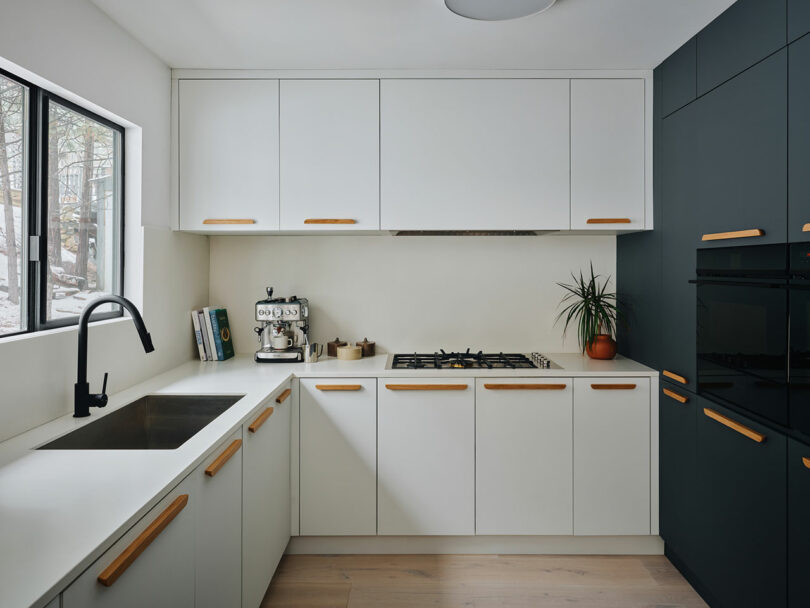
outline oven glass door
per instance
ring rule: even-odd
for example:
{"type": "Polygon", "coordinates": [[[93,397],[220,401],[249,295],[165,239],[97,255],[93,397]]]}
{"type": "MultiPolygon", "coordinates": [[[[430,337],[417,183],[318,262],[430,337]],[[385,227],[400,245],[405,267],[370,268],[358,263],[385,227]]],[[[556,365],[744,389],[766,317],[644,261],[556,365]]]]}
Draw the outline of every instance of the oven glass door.
{"type": "Polygon", "coordinates": [[[745,279],[740,277],[731,279],[712,278],[697,280],[697,321],[698,325],[697,348],[698,388],[700,393],[720,399],[783,425],[788,424],[788,296],[787,281],[783,279],[745,279]]]}
{"type": "Polygon", "coordinates": [[[791,287],[790,292],[790,344],[789,417],[790,427],[810,436],[810,244],[805,243],[791,245],[790,254],[791,287]]]}

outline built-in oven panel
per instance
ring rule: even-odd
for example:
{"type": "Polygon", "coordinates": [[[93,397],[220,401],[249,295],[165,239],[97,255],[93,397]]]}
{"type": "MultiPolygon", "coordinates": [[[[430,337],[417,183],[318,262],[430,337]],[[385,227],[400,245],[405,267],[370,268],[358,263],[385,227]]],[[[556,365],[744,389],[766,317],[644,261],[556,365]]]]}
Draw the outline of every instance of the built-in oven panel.
{"type": "Polygon", "coordinates": [[[790,301],[790,349],[789,418],[791,427],[810,436],[810,243],[798,243],[790,246],[790,270],[791,278],[790,301]]]}

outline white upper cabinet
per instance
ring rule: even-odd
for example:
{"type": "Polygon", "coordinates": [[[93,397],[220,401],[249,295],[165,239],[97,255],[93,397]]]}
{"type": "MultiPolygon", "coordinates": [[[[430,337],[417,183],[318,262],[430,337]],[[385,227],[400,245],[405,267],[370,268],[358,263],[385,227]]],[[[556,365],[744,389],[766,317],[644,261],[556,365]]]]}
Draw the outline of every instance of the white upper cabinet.
{"type": "Polygon", "coordinates": [[[380,109],[381,139],[381,228],[387,230],[569,229],[569,79],[393,79],[381,81],[380,109]]]}
{"type": "Polygon", "coordinates": [[[572,79],[571,84],[571,229],[606,229],[637,230],[645,228],[645,81],[641,79],[572,79]]]}
{"type": "Polygon", "coordinates": [[[280,84],[280,228],[286,231],[315,230],[379,230],[379,80],[282,80],[280,84]]]}
{"type": "Polygon", "coordinates": [[[279,117],[278,80],[180,80],[178,88],[179,130],[178,161],[179,208],[179,226],[181,230],[222,232],[261,230],[277,230],[279,225],[279,117]]]}

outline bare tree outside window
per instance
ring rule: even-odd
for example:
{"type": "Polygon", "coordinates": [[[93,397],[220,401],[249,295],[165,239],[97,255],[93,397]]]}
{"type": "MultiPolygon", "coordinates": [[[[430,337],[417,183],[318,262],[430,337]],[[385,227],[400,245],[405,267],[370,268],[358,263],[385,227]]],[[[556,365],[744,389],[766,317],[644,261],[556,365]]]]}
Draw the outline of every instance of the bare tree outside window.
{"type": "Polygon", "coordinates": [[[26,178],[26,160],[27,148],[25,141],[28,91],[24,86],[0,75],[0,205],[2,209],[0,216],[0,335],[19,332],[25,328],[25,297],[23,252],[22,245],[24,236],[27,205],[26,178]]]}
{"type": "MultiPolygon", "coordinates": [[[[120,264],[117,259],[120,235],[118,231],[120,206],[120,132],[52,101],[48,104],[48,150],[47,161],[48,183],[48,271],[46,293],[46,317],[47,321],[77,316],[88,302],[101,295],[118,292],[120,264]]],[[[108,313],[112,308],[105,304],[97,310],[108,313]]]]}

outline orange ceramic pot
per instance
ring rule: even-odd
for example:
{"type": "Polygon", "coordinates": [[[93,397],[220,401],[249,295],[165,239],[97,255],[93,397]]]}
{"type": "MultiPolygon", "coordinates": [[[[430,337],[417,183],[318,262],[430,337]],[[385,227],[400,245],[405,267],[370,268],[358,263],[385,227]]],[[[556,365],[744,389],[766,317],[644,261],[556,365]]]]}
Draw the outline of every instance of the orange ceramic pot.
{"type": "Polygon", "coordinates": [[[597,334],[593,343],[586,346],[586,352],[590,358],[595,359],[606,360],[613,359],[617,353],[617,343],[609,334],[597,334]]]}

